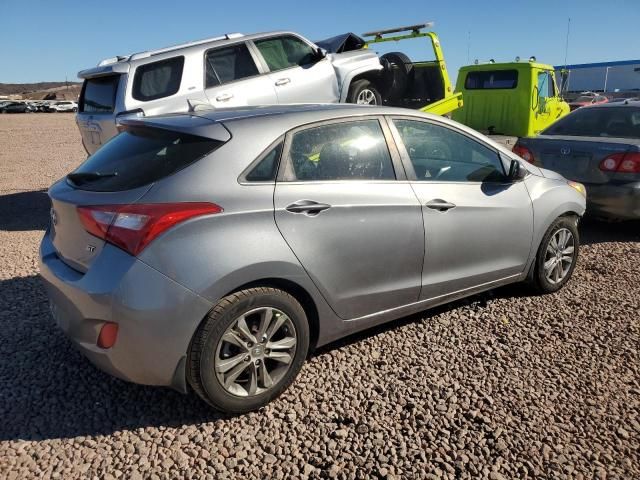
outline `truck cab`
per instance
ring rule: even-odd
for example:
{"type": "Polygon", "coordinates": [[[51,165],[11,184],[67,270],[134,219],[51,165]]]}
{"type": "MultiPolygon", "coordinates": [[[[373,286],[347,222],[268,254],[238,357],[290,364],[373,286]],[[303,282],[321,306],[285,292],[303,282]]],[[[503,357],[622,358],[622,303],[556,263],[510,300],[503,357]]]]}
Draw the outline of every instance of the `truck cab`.
{"type": "Polygon", "coordinates": [[[533,56],[530,61],[526,62],[489,63],[464,66],[459,70],[456,87],[457,91],[463,93],[464,105],[453,112],[453,119],[465,125],[492,136],[506,145],[511,146],[517,138],[536,135],[560,118],[569,113],[569,106],[561,97],[555,79],[555,73],[552,66],[536,62],[533,56]]]}

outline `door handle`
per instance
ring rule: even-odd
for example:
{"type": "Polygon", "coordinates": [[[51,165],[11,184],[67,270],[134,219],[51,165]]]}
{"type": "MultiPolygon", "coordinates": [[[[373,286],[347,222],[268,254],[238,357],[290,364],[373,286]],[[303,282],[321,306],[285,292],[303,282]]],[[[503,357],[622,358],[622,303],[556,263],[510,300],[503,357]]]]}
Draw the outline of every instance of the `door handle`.
{"type": "Polygon", "coordinates": [[[308,215],[314,216],[327,209],[331,208],[331,205],[320,203],[310,200],[302,200],[289,205],[286,208],[287,211],[293,213],[304,213],[308,215]]]}
{"type": "Polygon", "coordinates": [[[225,93],[216,97],[216,101],[224,102],[230,100],[232,97],[233,99],[233,94],[229,93],[225,93]]]}
{"type": "Polygon", "coordinates": [[[290,78],[280,78],[282,79],[278,79],[275,83],[276,86],[282,86],[287,84],[291,82],[290,78]]]}
{"type": "Polygon", "coordinates": [[[447,202],[441,199],[433,199],[425,204],[426,207],[432,209],[437,210],[441,212],[445,212],[457,206],[453,203],[447,202]]]}

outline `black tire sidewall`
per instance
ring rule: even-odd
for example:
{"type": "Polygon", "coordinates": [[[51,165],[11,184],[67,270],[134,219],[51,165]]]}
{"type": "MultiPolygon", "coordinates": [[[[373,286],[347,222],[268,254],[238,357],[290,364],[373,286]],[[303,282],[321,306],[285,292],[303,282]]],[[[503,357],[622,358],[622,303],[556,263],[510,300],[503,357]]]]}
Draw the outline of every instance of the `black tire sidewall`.
{"type": "Polygon", "coordinates": [[[571,278],[576,265],[579,252],[579,247],[580,241],[575,218],[571,217],[561,217],[554,221],[545,234],[541,242],[536,258],[535,283],[537,288],[543,293],[551,293],[560,290],[571,278]],[[564,228],[568,229],[572,234],[574,238],[574,245],[573,260],[569,271],[563,280],[556,284],[551,284],[546,278],[544,272],[545,253],[551,238],[558,230],[564,228]]]}
{"type": "Polygon", "coordinates": [[[307,355],[309,343],[309,326],[304,310],[296,300],[286,293],[271,289],[268,293],[258,293],[233,303],[216,317],[210,317],[206,320],[215,324],[204,340],[199,363],[199,376],[203,392],[211,405],[218,409],[233,413],[244,413],[258,408],[265,405],[282,393],[296,377],[307,355]],[[274,307],[282,311],[290,318],[296,329],[297,342],[295,355],[289,370],[276,386],[261,394],[251,397],[239,397],[228,393],[220,383],[215,373],[214,363],[218,342],[231,323],[244,313],[250,310],[265,306],[274,307]]]}

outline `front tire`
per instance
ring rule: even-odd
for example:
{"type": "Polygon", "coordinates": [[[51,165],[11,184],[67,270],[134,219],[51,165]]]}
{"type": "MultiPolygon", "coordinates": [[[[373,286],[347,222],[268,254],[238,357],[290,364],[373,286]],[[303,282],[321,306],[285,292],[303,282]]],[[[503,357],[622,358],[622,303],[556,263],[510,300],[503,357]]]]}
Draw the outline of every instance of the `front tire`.
{"type": "Polygon", "coordinates": [[[537,252],[532,282],[535,288],[541,293],[550,293],[555,292],[562,288],[572,276],[577,260],[579,248],[579,236],[576,217],[560,217],[554,221],[545,234],[537,252]]]}
{"type": "Polygon", "coordinates": [[[350,85],[347,97],[347,102],[349,103],[365,105],[382,105],[382,97],[376,86],[370,80],[362,79],[354,82],[350,85]]]}
{"type": "Polygon", "coordinates": [[[278,396],[288,387],[298,374],[306,357],[309,346],[309,324],[303,308],[295,298],[280,289],[258,287],[237,292],[224,298],[212,309],[194,336],[188,353],[187,372],[188,381],[197,394],[210,405],[219,410],[232,413],[244,413],[262,407],[278,396]]]}

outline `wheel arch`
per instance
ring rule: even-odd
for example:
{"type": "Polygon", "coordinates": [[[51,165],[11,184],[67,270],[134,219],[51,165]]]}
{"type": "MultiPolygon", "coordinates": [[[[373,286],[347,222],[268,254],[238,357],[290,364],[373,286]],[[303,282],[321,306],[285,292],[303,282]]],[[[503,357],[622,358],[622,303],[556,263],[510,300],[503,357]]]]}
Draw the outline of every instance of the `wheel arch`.
{"type": "Polygon", "coordinates": [[[365,69],[359,69],[355,70],[345,77],[342,88],[340,98],[340,103],[345,103],[348,97],[349,91],[354,82],[361,80],[368,80],[375,84],[375,85],[379,90],[382,96],[384,92],[381,91],[381,82],[382,66],[378,69],[371,69],[369,66],[365,69]]]}
{"type": "MultiPolygon", "coordinates": [[[[294,281],[282,278],[272,277],[255,280],[243,284],[226,293],[222,298],[246,289],[260,287],[269,287],[281,290],[291,295],[300,303],[304,310],[309,324],[310,337],[309,342],[309,351],[313,351],[317,343],[319,336],[319,313],[317,305],[313,298],[306,289],[294,281]]],[[[205,321],[206,315],[201,321],[205,321]]]]}

